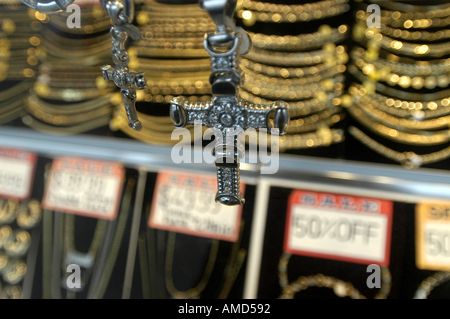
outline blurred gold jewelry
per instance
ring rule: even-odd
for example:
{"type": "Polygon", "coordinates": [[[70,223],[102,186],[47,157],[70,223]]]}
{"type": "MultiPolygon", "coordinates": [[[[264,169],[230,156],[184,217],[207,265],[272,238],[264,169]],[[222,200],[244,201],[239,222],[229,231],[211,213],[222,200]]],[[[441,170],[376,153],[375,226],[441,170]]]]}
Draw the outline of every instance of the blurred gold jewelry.
{"type": "Polygon", "coordinates": [[[403,152],[399,152],[391,149],[372,139],[356,127],[350,126],[348,132],[363,144],[374,151],[383,156],[394,161],[398,162],[408,169],[418,168],[423,165],[438,162],[450,157],[450,147],[445,148],[439,151],[427,154],[420,155],[410,151],[403,152]]]}
{"type": "Polygon", "coordinates": [[[23,298],[23,294],[22,289],[19,285],[10,285],[3,287],[2,291],[0,295],[0,299],[21,299],[23,298]]]}
{"type": "Polygon", "coordinates": [[[301,133],[307,132],[314,131],[321,127],[330,127],[339,122],[344,118],[344,113],[337,113],[342,109],[339,107],[333,107],[321,112],[305,118],[295,119],[291,119],[287,132],[288,134],[301,133]]]}
{"type": "MultiPolygon", "coordinates": [[[[271,65],[267,65],[259,63],[255,63],[247,59],[243,58],[241,60],[241,66],[245,70],[250,70],[254,72],[273,77],[290,78],[297,78],[302,81],[303,77],[313,75],[311,76],[318,75],[323,72],[331,69],[331,72],[335,74],[338,73],[343,73],[346,69],[345,65],[340,64],[336,65],[336,62],[332,65],[324,63],[306,67],[290,68],[280,67],[271,65]]],[[[329,77],[333,75],[331,75],[325,76],[322,77],[329,77]]]]}
{"type": "Polygon", "coordinates": [[[4,281],[12,285],[17,284],[23,279],[26,273],[27,269],[26,263],[22,260],[14,259],[15,260],[11,260],[5,268],[2,277],[4,281]]]}
{"type": "Polygon", "coordinates": [[[437,129],[448,128],[450,124],[450,116],[446,116],[430,119],[417,120],[411,119],[400,118],[395,116],[390,115],[374,107],[368,103],[358,103],[358,107],[361,109],[373,119],[378,122],[387,126],[399,129],[422,130],[433,130],[437,129]]]}
{"type": "MultiPolygon", "coordinates": [[[[337,5],[322,9],[317,9],[310,12],[304,11],[300,13],[295,12],[295,10],[289,10],[292,12],[287,13],[288,10],[260,12],[247,9],[238,9],[236,12],[236,16],[241,19],[243,19],[243,24],[247,26],[252,26],[256,21],[260,22],[287,23],[304,22],[321,19],[337,16],[348,11],[350,7],[346,2],[349,1],[343,1],[344,5],[337,5]]],[[[283,7],[287,8],[288,6],[283,7]]]]}
{"type": "Polygon", "coordinates": [[[326,58],[330,57],[332,53],[322,49],[314,51],[304,52],[281,52],[273,51],[252,47],[249,53],[243,56],[246,59],[253,61],[254,63],[258,63],[270,65],[276,65],[280,67],[295,67],[311,65],[323,63],[326,58]]]}
{"type": "Polygon", "coordinates": [[[412,13],[412,18],[418,18],[422,19],[426,18],[441,17],[450,16],[450,4],[446,3],[442,4],[422,5],[415,5],[393,1],[375,0],[371,0],[372,3],[378,4],[383,7],[389,10],[397,10],[394,12],[388,12],[392,18],[397,19],[404,15],[409,18],[412,13]]]}
{"type": "Polygon", "coordinates": [[[39,121],[35,119],[30,115],[26,115],[22,117],[22,122],[29,127],[37,131],[45,132],[50,134],[67,135],[77,134],[85,132],[104,126],[108,125],[112,115],[105,116],[88,121],[83,122],[79,124],[68,126],[55,126],[46,124],[39,121]]]}
{"type": "Polygon", "coordinates": [[[30,229],[36,226],[40,221],[42,217],[42,208],[40,202],[33,199],[27,202],[21,203],[17,217],[16,221],[19,227],[23,229],[30,229]]]}
{"type": "Polygon", "coordinates": [[[382,24],[381,29],[382,34],[393,37],[398,39],[400,38],[404,40],[418,40],[433,41],[446,39],[450,38],[450,29],[444,30],[440,30],[436,32],[420,31],[411,31],[400,29],[393,28],[382,24]]]}
{"type": "Polygon", "coordinates": [[[317,10],[324,10],[334,6],[342,5],[348,3],[348,0],[324,0],[316,2],[311,3],[307,3],[299,5],[290,5],[280,4],[250,0],[238,0],[236,5],[238,9],[246,9],[254,11],[274,13],[280,12],[286,14],[292,13],[293,14],[300,14],[303,12],[309,13],[313,13],[317,10]]]}
{"type": "MultiPolygon", "coordinates": [[[[4,272],[3,271],[7,265],[10,259],[3,251],[0,251],[0,274],[4,272]]],[[[1,237],[1,233],[0,235],[1,237]]],[[[1,288],[0,290],[1,292],[1,288]]]]}
{"type": "Polygon", "coordinates": [[[24,256],[27,252],[31,244],[31,237],[27,230],[23,230],[18,229],[14,230],[9,239],[4,245],[4,249],[6,254],[11,257],[17,257],[24,256]]]}
{"type": "Polygon", "coordinates": [[[288,35],[284,36],[268,35],[247,31],[252,40],[252,44],[255,48],[279,51],[299,51],[321,47],[327,42],[331,42],[336,43],[344,39],[347,35],[348,28],[346,25],[342,25],[337,28],[332,28],[326,25],[322,25],[317,32],[306,34],[302,34],[295,36],[288,35]]]}
{"type": "MultiPolygon", "coordinates": [[[[425,76],[433,74],[434,75],[450,72],[450,58],[442,59],[436,59],[429,61],[420,61],[401,58],[390,53],[386,59],[380,58],[370,62],[378,70],[385,68],[389,68],[390,71],[407,75],[412,77],[417,76],[425,76]]],[[[361,59],[368,63],[369,62],[366,58],[367,50],[360,47],[352,49],[350,54],[352,58],[359,67],[358,60],[361,59]]]]}
{"type": "Polygon", "coordinates": [[[450,95],[450,89],[448,89],[432,93],[413,93],[395,89],[374,81],[370,79],[364,74],[360,71],[356,65],[350,64],[348,67],[349,72],[357,78],[364,85],[366,84],[371,86],[370,90],[366,88],[367,94],[371,95],[378,91],[390,96],[394,96],[398,98],[407,100],[416,101],[431,101],[445,98],[450,95]]]}
{"type": "Polygon", "coordinates": [[[12,231],[13,232],[11,227],[7,225],[3,225],[5,226],[0,227],[0,249],[3,248],[6,243],[9,242],[10,239],[12,235],[12,231]]]}
{"type": "Polygon", "coordinates": [[[31,92],[42,98],[58,100],[69,102],[77,102],[101,97],[110,93],[110,89],[52,89],[47,85],[40,82],[36,82],[31,92]]]}
{"type": "Polygon", "coordinates": [[[360,123],[372,131],[381,135],[381,136],[394,141],[410,145],[438,145],[450,141],[450,130],[432,131],[420,131],[413,133],[405,132],[392,128],[386,126],[377,122],[370,118],[359,108],[352,106],[347,108],[352,116],[360,123]]]}
{"type": "MultiPolygon", "coordinates": [[[[330,104],[329,102],[334,99],[337,95],[336,94],[322,91],[318,91],[313,98],[307,100],[293,101],[289,101],[289,111],[290,117],[296,117],[303,116],[322,111],[326,109],[330,104]]],[[[239,93],[240,98],[251,103],[260,104],[270,104],[276,102],[272,100],[268,100],[261,98],[243,90],[240,90],[239,93]]]]}
{"type": "Polygon", "coordinates": [[[32,81],[25,80],[13,86],[2,91],[0,91],[0,101],[5,101],[13,97],[21,94],[29,90],[33,85],[32,81]]]}
{"type": "Polygon", "coordinates": [[[9,199],[0,199],[0,225],[3,224],[8,224],[12,223],[15,219],[16,218],[19,207],[19,203],[17,200],[9,199]]]}
{"type": "MultiPolygon", "coordinates": [[[[316,83],[324,79],[331,78],[345,71],[345,65],[340,65],[329,68],[325,68],[320,71],[308,76],[297,76],[291,72],[300,71],[304,71],[300,69],[293,70],[277,68],[281,71],[274,76],[268,76],[263,73],[255,72],[254,69],[249,69],[243,65],[240,66],[244,72],[245,80],[255,84],[261,82],[262,84],[261,88],[267,86],[267,85],[290,86],[304,85],[308,83],[316,83]]],[[[313,72],[320,68],[312,69],[315,67],[311,67],[307,69],[308,72],[312,71],[313,72]]],[[[277,69],[273,68],[272,70],[277,69]]]]}
{"type": "Polygon", "coordinates": [[[443,272],[437,272],[425,279],[419,286],[415,294],[413,299],[427,299],[432,290],[438,286],[450,280],[450,272],[446,272],[442,271],[443,272]]]}
{"type": "Polygon", "coordinates": [[[162,49],[171,50],[172,48],[180,50],[187,49],[191,50],[192,49],[199,49],[204,48],[203,38],[188,38],[181,37],[177,38],[164,38],[148,40],[146,39],[138,40],[134,43],[140,48],[153,49],[162,49]]]}
{"type": "Polygon", "coordinates": [[[407,88],[412,87],[415,89],[419,90],[424,87],[428,89],[433,89],[437,86],[445,88],[449,85],[450,79],[448,74],[443,74],[436,76],[434,74],[425,78],[424,77],[416,76],[412,77],[412,76],[393,73],[388,67],[385,69],[378,69],[375,67],[376,63],[367,63],[362,59],[358,59],[354,62],[364,74],[369,78],[375,81],[382,81],[392,86],[398,85],[403,88],[407,88]]]}
{"type": "Polygon", "coordinates": [[[256,95],[260,95],[265,98],[272,99],[292,100],[307,99],[313,96],[314,92],[321,91],[326,91],[324,92],[333,91],[337,85],[342,85],[344,78],[341,74],[333,78],[328,78],[321,81],[317,83],[310,83],[306,85],[296,86],[278,86],[276,85],[268,87],[264,87],[259,84],[248,83],[244,83],[242,86],[243,89],[256,95]]]}
{"type": "MultiPolygon", "coordinates": [[[[400,12],[394,12],[396,19],[392,18],[392,14],[387,11],[382,10],[381,13],[380,21],[383,25],[387,25],[395,28],[416,29],[439,28],[445,27],[450,25],[450,17],[435,18],[425,18],[417,16],[414,19],[414,14],[418,13],[408,12],[402,17],[400,12]]],[[[367,20],[371,13],[367,13],[366,11],[360,10],[356,14],[357,21],[365,23],[367,20]]]]}
{"type": "Polygon", "coordinates": [[[200,49],[190,49],[186,48],[182,49],[173,46],[166,48],[152,48],[136,47],[136,53],[141,56],[156,57],[162,57],[175,58],[179,57],[188,58],[186,57],[193,58],[204,58],[209,57],[209,54],[204,48],[200,49]]]}
{"type": "Polygon", "coordinates": [[[176,75],[176,72],[189,72],[206,71],[210,71],[211,69],[210,59],[187,59],[185,60],[181,59],[163,60],[159,59],[143,58],[136,58],[129,61],[131,62],[129,64],[130,69],[154,72],[152,71],[161,72],[174,72],[176,75]]]}
{"type": "Polygon", "coordinates": [[[365,91],[361,85],[354,85],[349,88],[349,93],[358,99],[360,99],[362,104],[371,104],[382,111],[398,117],[410,118],[418,120],[422,120],[450,114],[450,97],[442,100],[432,101],[427,103],[407,101],[398,100],[376,93],[369,96],[364,93],[365,91]]]}
{"type": "MultiPolygon", "coordinates": [[[[339,129],[331,129],[327,127],[321,127],[315,132],[300,134],[290,134],[282,136],[276,137],[279,138],[279,149],[281,152],[292,149],[304,149],[320,147],[327,147],[331,145],[337,143],[344,141],[345,138],[343,130],[339,129]]],[[[270,148],[271,142],[271,135],[267,135],[267,144],[270,148]]],[[[245,142],[248,144],[251,144],[251,139],[245,142]]],[[[258,134],[256,134],[255,138],[259,139],[258,134]]]]}

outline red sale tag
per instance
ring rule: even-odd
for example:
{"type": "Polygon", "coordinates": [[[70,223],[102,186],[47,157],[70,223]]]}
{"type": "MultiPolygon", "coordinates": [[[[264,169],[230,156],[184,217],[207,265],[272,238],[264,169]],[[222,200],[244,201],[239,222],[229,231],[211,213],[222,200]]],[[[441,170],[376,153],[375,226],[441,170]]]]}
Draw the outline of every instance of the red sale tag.
{"type": "Polygon", "coordinates": [[[15,199],[21,201],[28,200],[31,196],[31,194],[36,166],[37,158],[36,154],[20,150],[17,150],[0,148],[0,197],[15,199]]]}
{"type": "Polygon", "coordinates": [[[374,263],[383,266],[389,266],[393,207],[393,203],[387,200],[300,190],[294,190],[288,200],[288,208],[285,233],[284,246],[285,251],[293,254],[344,261],[363,264],[370,264],[374,263]]]}
{"type": "Polygon", "coordinates": [[[54,160],[50,171],[42,203],[43,208],[51,210],[74,214],[101,219],[114,220],[117,216],[120,202],[125,171],[122,165],[116,163],[68,157],[60,158],[54,160]]]}
{"type": "MultiPolygon", "coordinates": [[[[217,187],[217,181],[215,176],[209,175],[190,174],[177,172],[159,172],[157,178],[149,221],[149,227],[161,229],[197,236],[235,242],[238,238],[242,209],[242,205],[236,206],[226,206],[215,202],[215,195],[217,187]]],[[[244,184],[241,182],[241,192],[244,193],[244,184]]]]}

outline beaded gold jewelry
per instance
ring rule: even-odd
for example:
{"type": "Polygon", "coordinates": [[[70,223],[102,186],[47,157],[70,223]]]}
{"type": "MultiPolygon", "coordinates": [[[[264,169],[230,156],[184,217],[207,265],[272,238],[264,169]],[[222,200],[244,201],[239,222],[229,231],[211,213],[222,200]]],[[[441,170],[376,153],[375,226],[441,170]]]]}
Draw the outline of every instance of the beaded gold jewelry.
{"type": "MultiPolygon", "coordinates": [[[[278,274],[280,287],[282,288],[282,292],[278,299],[293,299],[295,294],[299,292],[307,289],[310,287],[322,287],[331,288],[336,295],[341,298],[348,297],[355,299],[367,299],[352,284],[341,280],[331,276],[326,276],[322,274],[318,274],[309,276],[301,276],[290,284],[287,273],[289,261],[292,255],[287,253],[283,252],[278,265],[278,274]]],[[[382,284],[374,299],[386,299],[390,292],[391,288],[391,275],[389,269],[386,267],[381,267],[381,274],[382,284]]]]}
{"type": "Polygon", "coordinates": [[[41,221],[42,215],[42,208],[40,202],[37,200],[33,199],[29,201],[21,203],[17,216],[16,221],[19,227],[23,229],[30,229],[34,227],[41,221]]]}
{"type": "Polygon", "coordinates": [[[438,162],[450,157],[450,147],[445,148],[439,151],[434,152],[427,154],[417,154],[411,151],[401,152],[396,151],[385,146],[369,137],[356,127],[351,126],[349,129],[349,133],[359,141],[366,146],[379,154],[399,163],[406,168],[409,169],[419,168],[420,166],[438,162]]]}
{"type": "Polygon", "coordinates": [[[433,289],[442,284],[450,280],[450,272],[437,272],[425,279],[419,286],[415,294],[413,299],[427,299],[433,289]]]}

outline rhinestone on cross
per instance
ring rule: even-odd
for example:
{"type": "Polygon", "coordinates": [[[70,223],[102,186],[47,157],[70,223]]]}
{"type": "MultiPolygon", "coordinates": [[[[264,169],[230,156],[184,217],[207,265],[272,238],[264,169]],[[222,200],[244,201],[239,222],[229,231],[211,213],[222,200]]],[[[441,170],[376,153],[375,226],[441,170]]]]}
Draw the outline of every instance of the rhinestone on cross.
{"type": "Polygon", "coordinates": [[[118,1],[108,1],[102,0],[101,4],[107,11],[114,25],[110,30],[110,34],[112,38],[112,57],[115,67],[109,65],[103,66],[101,68],[105,80],[113,80],[116,86],[120,88],[120,91],[128,119],[130,127],[137,131],[142,130],[142,125],[138,118],[135,106],[136,98],[136,90],[134,86],[139,89],[144,89],[147,85],[143,72],[133,73],[128,69],[129,57],[125,47],[126,42],[129,36],[134,40],[140,39],[141,35],[139,29],[131,24],[134,14],[133,4],[131,0],[127,0],[122,3],[118,1]]]}

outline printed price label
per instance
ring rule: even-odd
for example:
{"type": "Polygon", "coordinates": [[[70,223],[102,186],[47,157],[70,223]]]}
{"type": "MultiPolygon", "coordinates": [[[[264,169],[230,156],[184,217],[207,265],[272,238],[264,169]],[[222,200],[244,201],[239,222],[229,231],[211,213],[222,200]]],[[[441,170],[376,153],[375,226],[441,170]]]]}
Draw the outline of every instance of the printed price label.
{"type": "Polygon", "coordinates": [[[30,198],[33,184],[37,158],[35,154],[19,150],[4,149],[0,147],[0,197],[11,198],[23,201],[30,198]]]}
{"type": "MultiPolygon", "coordinates": [[[[226,206],[215,202],[215,197],[217,186],[217,181],[215,176],[203,175],[194,175],[176,172],[160,172],[157,177],[152,206],[150,214],[149,223],[150,227],[198,236],[211,238],[234,242],[238,239],[242,209],[242,205],[238,206],[226,206]]],[[[244,192],[244,186],[241,182],[241,191],[244,192]]]]}
{"type": "Polygon", "coordinates": [[[53,160],[43,199],[42,205],[45,209],[80,215],[102,219],[112,220],[117,217],[121,196],[125,170],[120,164],[108,162],[66,157],[53,160]]]}
{"type": "Polygon", "coordinates": [[[385,200],[298,190],[294,190],[289,197],[284,244],[284,251],[294,254],[365,264],[375,263],[381,266],[389,266],[393,202],[385,200]]]}
{"type": "Polygon", "coordinates": [[[416,264],[419,269],[442,271],[450,271],[450,203],[421,203],[416,205],[416,264]]]}

